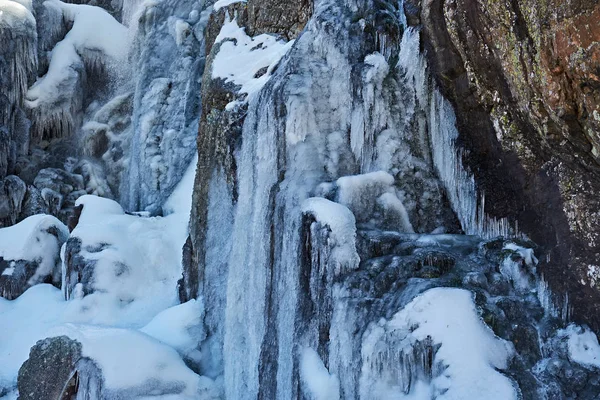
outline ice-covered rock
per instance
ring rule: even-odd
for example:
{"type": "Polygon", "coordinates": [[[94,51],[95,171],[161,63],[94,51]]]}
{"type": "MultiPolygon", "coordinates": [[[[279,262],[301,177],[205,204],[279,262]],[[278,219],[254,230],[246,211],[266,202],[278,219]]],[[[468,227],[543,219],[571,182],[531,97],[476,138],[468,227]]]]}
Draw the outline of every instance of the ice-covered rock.
{"type": "Polygon", "coordinates": [[[85,94],[94,92],[88,83],[95,77],[107,73],[109,69],[116,71],[116,66],[125,61],[128,51],[128,38],[127,29],[102,8],[85,5],[64,3],[58,0],[47,0],[44,5],[60,13],[63,20],[72,27],[64,37],[52,50],[52,54],[46,74],[37,80],[27,93],[26,102],[33,119],[31,138],[38,141],[71,136],[78,129],[81,122],[83,108],[87,100],[85,94]]]}
{"type": "Polygon", "coordinates": [[[48,205],[44,199],[42,195],[41,191],[32,185],[28,185],[24,200],[22,206],[21,214],[20,215],[20,219],[24,219],[31,216],[38,214],[49,214],[49,209],[48,205]]]}
{"type": "Polygon", "coordinates": [[[34,400],[44,398],[104,399],[109,400],[124,398],[132,399],[155,398],[201,399],[206,400],[218,398],[214,384],[210,379],[198,376],[187,368],[173,349],[139,332],[128,330],[68,325],[54,329],[51,335],[61,335],[39,341],[32,349],[29,356],[19,371],[18,386],[21,398],[34,400]]]}
{"type": "MultiPolygon", "coordinates": [[[[307,290],[311,286],[306,259],[301,256],[303,247],[301,206],[307,198],[317,195],[343,203],[356,212],[355,219],[384,227],[383,218],[374,218],[377,211],[391,220],[404,221],[398,229],[430,232],[441,225],[456,231],[455,221],[435,173],[425,121],[415,130],[421,110],[383,100],[409,91],[412,83],[403,79],[404,71],[389,66],[385,56],[394,56],[386,50],[378,55],[377,33],[364,29],[379,13],[372,12],[371,3],[355,5],[357,9],[347,10],[343,5],[325,1],[315,4],[314,16],[272,72],[268,81],[258,93],[250,98],[241,133],[241,144],[216,137],[207,150],[200,149],[199,174],[206,189],[217,183],[221,167],[227,173],[227,156],[219,158],[222,151],[234,158],[236,171],[232,187],[237,199],[233,227],[203,222],[198,237],[191,240],[200,248],[207,237],[229,238],[232,244],[229,257],[223,345],[225,389],[229,397],[293,398],[297,392],[298,371],[293,367],[297,356],[294,345],[309,324],[310,309],[304,306],[307,290]],[[320,193],[321,182],[342,183],[341,199],[336,197],[335,187],[320,193]],[[377,205],[377,200],[387,192],[396,198],[384,197],[377,205]],[[275,386],[260,383],[277,381],[275,386]],[[358,15],[371,19],[362,22],[358,15]]],[[[199,249],[199,271],[204,272],[219,265],[199,249]]],[[[218,199],[199,189],[197,201],[206,207],[218,199]]],[[[328,312],[323,312],[320,337],[326,338],[328,312]]],[[[221,281],[208,281],[203,290],[211,292],[224,290],[210,287],[221,281]]],[[[324,237],[319,246],[325,260],[328,240],[324,237]]],[[[201,126],[211,136],[209,118],[201,126]]],[[[330,286],[319,293],[332,294],[330,286]]],[[[351,266],[352,258],[343,263],[351,266]]]]}
{"type": "Polygon", "coordinates": [[[207,5],[204,1],[192,2],[181,0],[171,0],[163,2],[146,2],[140,5],[137,15],[137,29],[135,33],[132,52],[132,68],[137,71],[135,80],[132,121],[132,134],[128,155],[127,168],[120,186],[120,201],[126,209],[131,211],[144,210],[156,213],[180,180],[194,155],[200,109],[199,95],[201,74],[204,63],[203,29],[207,20],[198,16],[207,5]],[[188,28],[182,29],[187,24],[188,28]]]}

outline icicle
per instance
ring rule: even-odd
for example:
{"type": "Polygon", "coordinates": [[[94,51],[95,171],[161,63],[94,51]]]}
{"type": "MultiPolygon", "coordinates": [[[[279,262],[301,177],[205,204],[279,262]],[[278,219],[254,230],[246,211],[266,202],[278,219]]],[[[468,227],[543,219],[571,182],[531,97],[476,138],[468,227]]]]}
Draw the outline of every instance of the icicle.
{"type": "Polygon", "coordinates": [[[8,126],[9,132],[14,132],[17,123],[13,117],[15,109],[20,108],[23,104],[23,99],[29,85],[37,71],[37,43],[36,22],[30,11],[19,3],[10,1],[1,1],[0,6],[0,39],[3,43],[0,52],[0,56],[4,61],[0,66],[0,85],[3,89],[2,93],[8,100],[6,107],[0,107],[0,125],[8,126]]]}
{"type": "MultiPolygon", "coordinates": [[[[80,124],[83,105],[83,97],[87,89],[86,84],[88,79],[105,72],[110,64],[125,58],[129,43],[115,40],[103,40],[107,30],[116,37],[125,37],[128,30],[101,8],[63,3],[57,0],[48,0],[44,4],[51,19],[57,19],[59,14],[67,22],[72,23],[72,28],[66,35],[52,50],[52,55],[46,75],[40,78],[28,91],[26,97],[26,104],[30,111],[33,123],[31,136],[34,142],[56,138],[69,137],[80,124]]],[[[50,32],[55,34],[63,28],[53,20],[54,26],[50,32]]]]}
{"type": "Polygon", "coordinates": [[[537,282],[537,296],[540,303],[546,314],[552,317],[561,319],[566,324],[569,322],[572,310],[569,301],[568,293],[565,293],[562,299],[557,297],[551,290],[548,283],[545,279],[544,275],[542,273],[537,282]]]}
{"type": "Polygon", "coordinates": [[[376,134],[385,130],[389,119],[388,109],[383,108],[381,98],[383,90],[383,82],[389,71],[389,66],[383,54],[377,52],[366,56],[364,62],[367,67],[363,74],[363,81],[361,93],[362,97],[361,101],[355,103],[352,113],[351,128],[351,147],[356,159],[360,162],[361,168],[361,172],[371,172],[375,154],[375,140],[376,134]]]}

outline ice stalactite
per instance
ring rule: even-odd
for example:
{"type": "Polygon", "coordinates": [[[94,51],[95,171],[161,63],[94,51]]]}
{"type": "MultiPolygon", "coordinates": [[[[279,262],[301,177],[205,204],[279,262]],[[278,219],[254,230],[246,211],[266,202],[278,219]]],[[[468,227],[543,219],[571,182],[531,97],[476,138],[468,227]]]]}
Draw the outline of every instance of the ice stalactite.
{"type": "Polygon", "coordinates": [[[451,203],[460,221],[465,233],[477,235],[487,238],[500,236],[511,237],[518,233],[506,218],[497,219],[487,216],[485,212],[485,194],[477,190],[474,176],[465,169],[462,160],[466,155],[456,145],[458,134],[454,112],[448,101],[435,88],[430,101],[430,123],[432,135],[432,150],[435,164],[441,180],[445,186],[451,203]]]}
{"type": "Polygon", "coordinates": [[[266,301],[270,284],[272,270],[269,265],[271,242],[264,238],[272,238],[273,230],[272,226],[274,195],[272,188],[278,183],[278,157],[277,135],[269,121],[274,121],[267,116],[275,117],[274,106],[268,106],[262,95],[255,102],[244,124],[242,149],[240,157],[239,181],[239,197],[249,200],[238,204],[234,220],[232,242],[236,243],[230,256],[227,289],[227,305],[225,317],[224,361],[225,365],[225,389],[227,398],[257,398],[259,394],[259,367],[262,344],[266,331],[268,305],[266,301]],[[259,114],[258,104],[266,106],[259,114]],[[240,359],[238,351],[245,353],[246,357],[240,359]],[[261,119],[260,114],[268,117],[261,119]]]}
{"type": "Polygon", "coordinates": [[[298,317],[305,321],[304,326],[299,326],[296,341],[298,345],[314,349],[322,361],[331,368],[332,363],[330,359],[331,345],[335,340],[330,341],[330,333],[334,324],[332,320],[336,303],[339,300],[333,286],[341,277],[358,269],[360,260],[356,248],[356,221],[351,211],[344,206],[322,198],[309,198],[302,204],[303,218],[300,283],[299,284],[298,317]]]}
{"type": "Polygon", "coordinates": [[[204,368],[207,374],[214,376],[220,375],[223,370],[223,361],[224,327],[227,291],[228,259],[234,245],[231,233],[233,229],[234,207],[233,195],[225,173],[221,169],[216,169],[212,177],[208,194],[209,202],[207,216],[207,228],[205,264],[200,281],[202,288],[201,293],[205,300],[207,307],[207,312],[204,321],[209,334],[207,341],[203,343],[203,351],[206,356],[204,368]]]}
{"type": "Polygon", "coordinates": [[[388,117],[385,112],[388,111],[387,107],[384,108],[382,102],[378,100],[383,94],[382,91],[383,80],[389,74],[389,67],[384,56],[378,52],[368,55],[365,59],[365,71],[363,74],[364,85],[361,89],[362,93],[362,98],[357,101],[353,109],[351,137],[351,144],[353,152],[359,161],[361,166],[361,172],[371,172],[372,169],[375,145],[375,133],[385,130],[388,117]]]}
{"type": "Polygon", "coordinates": [[[17,157],[27,153],[29,146],[29,124],[22,109],[24,95],[35,77],[38,65],[36,22],[31,10],[31,4],[27,2],[20,2],[9,0],[0,0],[0,40],[2,44],[0,51],[0,86],[3,90],[0,94],[0,154],[0,179],[12,171],[17,157]]]}
{"type": "Polygon", "coordinates": [[[0,180],[0,227],[10,226],[16,223],[21,211],[27,188],[26,184],[19,178],[13,175],[10,175],[0,180]]]}
{"type": "Polygon", "coordinates": [[[419,146],[428,148],[425,158],[433,163],[437,174],[445,189],[446,194],[456,214],[464,232],[488,238],[499,236],[510,236],[518,233],[518,229],[510,224],[508,220],[489,217],[485,211],[485,194],[477,189],[474,176],[465,168],[462,159],[467,156],[457,144],[458,134],[454,112],[452,107],[435,86],[429,73],[427,63],[420,51],[420,33],[417,28],[409,27],[404,32],[400,46],[397,68],[402,72],[409,96],[404,96],[404,113],[417,127],[419,146]]]}
{"type": "Polygon", "coordinates": [[[565,293],[561,296],[553,292],[550,288],[548,283],[543,274],[537,279],[537,285],[536,290],[538,299],[546,314],[549,316],[560,319],[564,322],[569,322],[572,311],[572,305],[569,304],[569,298],[568,293],[565,293]]]}
{"type": "MultiPolygon", "coordinates": [[[[37,45],[36,22],[31,10],[18,2],[11,0],[1,0],[0,5],[0,36],[3,42],[0,67],[0,82],[4,88],[3,93],[8,97],[9,105],[21,105],[23,97],[37,69],[37,45]]],[[[7,116],[0,114],[3,118],[2,123],[7,116]]]]}

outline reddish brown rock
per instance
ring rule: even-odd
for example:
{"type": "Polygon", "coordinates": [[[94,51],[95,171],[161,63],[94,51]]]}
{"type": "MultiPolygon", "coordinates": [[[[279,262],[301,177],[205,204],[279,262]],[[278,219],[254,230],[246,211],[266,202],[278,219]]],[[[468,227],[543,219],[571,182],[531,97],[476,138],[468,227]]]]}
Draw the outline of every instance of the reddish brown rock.
{"type": "Polygon", "coordinates": [[[562,303],[567,295],[574,319],[600,330],[600,280],[594,277],[600,266],[600,5],[594,0],[423,0],[408,2],[413,16],[420,7],[420,16],[410,20],[423,23],[423,44],[438,84],[455,107],[462,146],[467,150],[464,161],[475,175],[480,190],[485,191],[487,212],[496,217],[507,216],[535,241],[544,247],[548,255],[540,269],[562,303]]]}

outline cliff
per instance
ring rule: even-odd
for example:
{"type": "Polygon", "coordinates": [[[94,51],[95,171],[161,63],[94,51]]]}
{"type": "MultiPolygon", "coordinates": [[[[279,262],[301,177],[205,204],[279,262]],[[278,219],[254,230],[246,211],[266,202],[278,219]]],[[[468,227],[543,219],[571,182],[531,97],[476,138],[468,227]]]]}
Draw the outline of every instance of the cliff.
{"type": "Polygon", "coordinates": [[[438,85],[455,107],[461,146],[465,149],[464,162],[474,174],[480,191],[485,192],[486,210],[490,215],[508,217],[548,253],[539,267],[564,306],[571,310],[574,318],[600,328],[600,172],[600,7],[596,1],[520,1],[427,0],[422,2],[409,2],[406,8],[413,24],[422,24],[424,34],[422,43],[438,85]]]}

